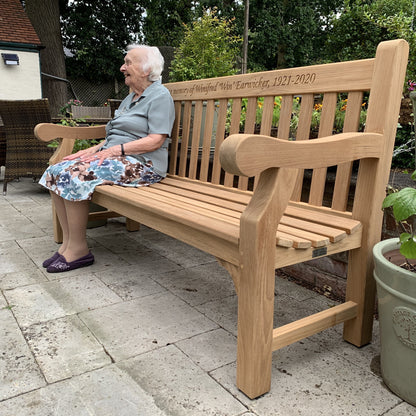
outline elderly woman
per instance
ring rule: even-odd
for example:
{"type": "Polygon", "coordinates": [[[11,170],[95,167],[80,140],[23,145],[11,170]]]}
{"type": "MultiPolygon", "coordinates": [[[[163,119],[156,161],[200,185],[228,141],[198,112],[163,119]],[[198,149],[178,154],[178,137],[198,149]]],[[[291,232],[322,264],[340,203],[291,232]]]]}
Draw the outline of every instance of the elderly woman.
{"type": "Polygon", "coordinates": [[[159,181],[166,175],[168,156],[167,152],[168,140],[174,121],[174,104],[169,92],[160,82],[160,76],[163,69],[164,60],[158,48],[141,45],[130,45],[123,64],[120,69],[125,78],[125,83],[130,89],[130,93],[122,102],[114,117],[106,126],[106,139],[97,145],[68,156],[61,162],[47,168],[39,183],[49,189],[52,197],[63,232],[63,243],[52,257],[42,263],[49,273],[63,272],[90,265],[94,262],[94,256],[89,250],[86,238],[86,231],[89,209],[89,203],[96,185],[111,184],[125,186],[146,186],[159,181]]]}

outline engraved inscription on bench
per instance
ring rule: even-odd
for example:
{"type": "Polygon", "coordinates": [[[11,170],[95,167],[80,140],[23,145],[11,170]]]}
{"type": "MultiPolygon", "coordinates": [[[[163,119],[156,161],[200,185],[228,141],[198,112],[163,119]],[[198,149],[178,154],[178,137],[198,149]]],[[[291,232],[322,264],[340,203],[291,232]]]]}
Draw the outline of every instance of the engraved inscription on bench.
{"type": "Polygon", "coordinates": [[[280,87],[302,85],[313,85],[317,79],[317,74],[313,72],[311,73],[292,73],[288,70],[283,72],[289,75],[280,75],[276,76],[277,71],[272,74],[257,75],[249,74],[249,77],[242,77],[236,80],[228,77],[220,78],[216,80],[204,80],[188,81],[186,86],[181,86],[179,82],[177,87],[170,85],[169,88],[173,97],[182,95],[190,98],[197,94],[206,96],[212,93],[238,91],[240,95],[243,91],[258,90],[263,90],[272,87],[280,87]]]}

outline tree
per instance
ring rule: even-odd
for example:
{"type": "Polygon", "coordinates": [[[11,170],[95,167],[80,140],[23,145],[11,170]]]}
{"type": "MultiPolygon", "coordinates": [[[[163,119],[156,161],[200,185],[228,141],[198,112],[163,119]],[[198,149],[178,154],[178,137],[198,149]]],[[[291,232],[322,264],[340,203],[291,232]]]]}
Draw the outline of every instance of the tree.
{"type": "MultiPolygon", "coordinates": [[[[25,10],[44,47],[40,52],[41,68],[42,73],[51,75],[55,77],[66,79],[65,59],[64,55],[59,21],[60,15],[59,0],[25,0],[25,10]]],[[[63,103],[67,101],[67,87],[66,83],[50,77],[43,76],[42,81],[43,94],[49,101],[52,115],[58,114],[59,110],[63,103]]]]}
{"type": "Polygon", "coordinates": [[[416,34],[414,30],[415,8],[415,0],[377,0],[372,4],[368,13],[368,18],[383,29],[388,31],[388,38],[402,38],[408,41],[409,45],[409,63],[407,69],[407,73],[408,79],[416,80],[416,34]]]}
{"type": "Polygon", "coordinates": [[[246,73],[247,71],[248,49],[248,38],[249,16],[249,0],[245,0],[244,3],[245,7],[244,12],[244,24],[243,41],[242,62],[242,73],[246,73]]]}
{"type": "Polygon", "coordinates": [[[410,48],[408,71],[408,77],[416,80],[416,35],[413,29],[413,0],[379,0],[373,1],[356,0],[345,2],[345,6],[341,14],[332,17],[332,27],[326,44],[327,58],[333,61],[368,58],[374,56],[377,46],[381,41],[399,38],[404,38],[409,42],[410,48]]]}
{"type": "Polygon", "coordinates": [[[325,47],[328,59],[334,61],[344,61],[354,59],[363,59],[373,57],[376,49],[379,42],[388,38],[388,32],[370,19],[367,13],[369,9],[369,1],[359,0],[347,1],[340,15],[333,15],[331,21],[332,27],[328,36],[325,47]]]}
{"type": "Polygon", "coordinates": [[[232,34],[232,21],[217,16],[217,12],[215,9],[211,11],[206,11],[202,17],[191,25],[186,27],[185,37],[177,49],[171,68],[171,77],[172,81],[179,81],[214,77],[230,75],[237,72],[235,65],[240,52],[241,38],[232,34]]]}
{"type": "Polygon", "coordinates": [[[184,35],[185,31],[184,25],[190,24],[194,19],[194,5],[192,0],[148,0],[142,3],[146,10],[146,16],[143,22],[143,33],[145,42],[150,45],[159,46],[178,46],[184,35]]]}
{"type": "Polygon", "coordinates": [[[123,52],[129,43],[142,41],[142,29],[144,10],[140,0],[118,0],[116,6],[112,0],[74,0],[65,10],[62,16],[64,44],[73,53],[74,57],[67,60],[67,70],[73,76],[82,76],[86,78],[102,81],[112,79],[120,74],[119,69],[123,60],[123,52]]]}
{"type": "Polygon", "coordinates": [[[322,46],[325,42],[328,26],[328,16],[339,9],[344,2],[340,0],[328,0],[324,1],[314,0],[299,0],[295,2],[287,0],[251,0],[249,24],[250,31],[249,52],[249,66],[252,70],[271,69],[306,65],[317,62],[322,61],[322,46]]]}

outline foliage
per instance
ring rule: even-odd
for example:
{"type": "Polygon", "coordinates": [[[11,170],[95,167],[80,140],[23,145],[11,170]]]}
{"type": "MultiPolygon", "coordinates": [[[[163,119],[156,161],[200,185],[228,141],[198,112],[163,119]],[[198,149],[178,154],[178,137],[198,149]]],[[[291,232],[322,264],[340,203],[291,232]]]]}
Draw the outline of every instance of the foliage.
{"type": "Polygon", "coordinates": [[[142,17],[144,10],[139,0],[118,0],[116,7],[111,0],[73,0],[61,12],[64,44],[74,56],[67,59],[67,73],[72,76],[82,76],[88,79],[103,81],[119,76],[119,69],[123,59],[123,51],[129,43],[141,40],[141,34],[142,17]]]}
{"type": "MultiPolygon", "coordinates": [[[[66,104],[60,108],[60,114],[62,117],[60,120],[60,124],[66,126],[75,127],[82,123],[86,123],[86,119],[73,119],[72,116],[71,108],[73,105],[77,106],[81,106],[82,102],[78,100],[71,99],[66,104]]],[[[75,153],[81,150],[88,148],[91,146],[99,143],[99,140],[85,140],[77,139],[74,144],[73,153],[75,153]]],[[[57,140],[54,140],[48,144],[48,147],[57,148],[59,143],[57,140]]]]}
{"type": "Polygon", "coordinates": [[[345,1],[343,10],[340,15],[334,14],[330,17],[331,27],[325,47],[327,59],[335,62],[374,57],[377,46],[381,39],[387,39],[387,30],[383,30],[376,22],[371,21],[366,13],[371,2],[363,0],[345,1]]]}
{"type": "Polygon", "coordinates": [[[272,0],[252,0],[250,4],[248,65],[251,70],[266,70],[306,65],[317,62],[321,62],[323,57],[322,50],[327,34],[329,21],[328,16],[337,13],[343,2],[342,0],[311,1],[301,0],[295,2],[287,0],[280,1],[272,0]]]}
{"type": "Polygon", "coordinates": [[[194,17],[193,8],[194,1],[190,0],[148,0],[140,2],[146,8],[146,16],[143,22],[143,33],[145,42],[150,45],[163,46],[178,46],[184,35],[184,24],[187,25],[191,23],[194,17]]]}
{"type": "Polygon", "coordinates": [[[408,72],[408,78],[416,80],[416,35],[413,29],[412,15],[413,9],[413,0],[346,0],[341,14],[333,14],[330,19],[331,27],[325,47],[326,58],[331,61],[342,61],[369,58],[374,56],[377,46],[381,41],[399,38],[405,39],[409,42],[410,48],[408,72]]]}
{"type": "MultiPolygon", "coordinates": [[[[416,259],[416,238],[415,234],[416,228],[415,229],[416,221],[416,189],[407,187],[397,192],[390,193],[383,202],[382,208],[385,209],[391,208],[395,219],[401,226],[403,231],[400,235],[400,253],[408,259],[416,259]]],[[[412,175],[412,179],[416,181],[416,170],[412,175]]]]}
{"type": "Polygon", "coordinates": [[[404,168],[408,168],[412,169],[415,165],[415,136],[413,124],[405,125],[398,124],[397,129],[394,151],[393,152],[392,167],[404,168]]]}
{"type": "Polygon", "coordinates": [[[171,65],[170,78],[174,81],[181,81],[207,78],[231,75],[237,72],[234,66],[238,55],[242,38],[232,35],[232,21],[222,18],[217,15],[217,9],[205,11],[204,15],[190,26],[186,26],[186,32],[183,40],[175,53],[175,57],[171,65]]]}
{"type": "MultiPolygon", "coordinates": [[[[335,113],[333,133],[342,133],[348,103],[348,99],[344,98],[340,96],[337,102],[335,113]]],[[[295,139],[299,120],[301,100],[298,96],[293,99],[292,112],[290,126],[290,137],[295,139]]],[[[323,107],[321,103],[316,103],[312,111],[310,128],[312,136],[318,132],[323,107]]],[[[277,128],[279,122],[282,97],[276,96],[274,100],[272,123],[272,128],[277,128]]],[[[242,103],[240,121],[240,131],[244,131],[247,109],[248,100],[243,98],[242,103]]],[[[256,124],[261,124],[263,104],[265,99],[261,97],[257,99],[256,120],[256,124]]],[[[359,131],[363,131],[367,114],[366,103],[363,103],[360,114],[359,125],[359,131]]],[[[227,115],[227,132],[229,132],[229,127],[231,123],[231,106],[230,104],[227,115]]]]}
{"type": "MultiPolygon", "coordinates": [[[[279,96],[274,98],[274,104],[272,122],[272,127],[277,127],[279,122],[280,115],[281,101],[282,97],[279,96]]],[[[243,98],[242,101],[239,127],[240,131],[244,131],[247,112],[248,100],[247,98],[243,98]]],[[[256,116],[256,124],[259,125],[261,124],[262,116],[262,112],[264,101],[264,97],[259,97],[257,101],[256,116]]],[[[232,99],[227,111],[226,128],[227,133],[229,133],[231,123],[232,111],[231,113],[232,105],[232,99]]]]}
{"type": "MultiPolygon", "coordinates": [[[[242,35],[244,28],[244,5],[245,1],[237,0],[202,0],[200,1],[195,1],[195,14],[194,19],[200,18],[205,14],[206,10],[211,10],[215,8],[218,16],[224,19],[233,21],[232,30],[232,35],[242,35]]],[[[250,4],[254,5],[252,4],[257,0],[251,0],[250,4]]]]}
{"type": "Polygon", "coordinates": [[[59,114],[60,114],[65,117],[72,117],[72,115],[71,110],[72,106],[82,106],[82,102],[78,100],[71,99],[63,105],[60,109],[59,114]]]}
{"type": "Polygon", "coordinates": [[[368,17],[380,27],[387,31],[392,38],[404,38],[409,44],[409,63],[407,71],[407,75],[408,79],[416,79],[416,33],[414,32],[413,11],[413,0],[377,0],[369,10],[368,17]]]}

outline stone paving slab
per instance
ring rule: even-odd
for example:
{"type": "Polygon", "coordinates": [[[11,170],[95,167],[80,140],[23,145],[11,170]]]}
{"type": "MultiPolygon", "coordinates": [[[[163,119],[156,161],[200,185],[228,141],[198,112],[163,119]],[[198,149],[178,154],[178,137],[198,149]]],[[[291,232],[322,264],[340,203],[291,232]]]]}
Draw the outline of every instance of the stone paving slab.
{"type": "Polygon", "coordinates": [[[118,296],[100,280],[90,273],[84,271],[85,275],[71,276],[66,277],[62,274],[58,274],[61,278],[58,280],[45,282],[16,288],[16,289],[4,291],[4,294],[9,303],[14,304],[14,313],[21,327],[26,327],[36,323],[40,323],[52,320],[86,310],[94,309],[111,304],[121,302],[121,298],[118,296]]]}
{"type": "Polygon", "coordinates": [[[2,293],[0,295],[0,309],[3,309],[7,307],[8,306],[5,298],[4,297],[2,293]]]}
{"type": "Polygon", "coordinates": [[[327,414],[332,416],[351,415],[369,416],[374,415],[383,415],[402,401],[390,393],[386,387],[381,386],[379,377],[349,362],[339,355],[320,347],[315,342],[304,340],[273,353],[273,363],[272,367],[273,377],[271,391],[253,402],[235,388],[235,364],[228,365],[210,373],[215,379],[255,413],[264,416],[281,416],[294,415],[305,416],[327,414]]]}
{"type": "Polygon", "coordinates": [[[32,260],[18,245],[15,241],[7,241],[7,237],[5,241],[3,241],[0,235],[0,263],[1,267],[0,272],[1,274],[14,272],[27,271],[35,271],[36,269],[35,265],[32,260]]]}
{"type": "Polygon", "coordinates": [[[156,281],[180,298],[192,306],[202,304],[216,300],[226,298],[235,294],[235,289],[231,278],[224,273],[224,269],[216,262],[212,262],[207,264],[195,266],[169,273],[158,274],[153,277],[156,281]]]}
{"type": "Polygon", "coordinates": [[[0,225],[0,241],[15,240],[17,235],[21,238],[33,238],[40,235],[44,235],[44,231],[36,224],[32,221],[27,218],[20,215],[15,217],[7,215],[2,221],[0,225]],[[13,218],[18,218],[18,221],[13,221],[13,218]]]}
{"type": "Polygon", "coordinates": [[[23,329],[23,333],[48,383],[51,383],[100,368],[111,363],[111,359],[106,353],[103,347],[95,338],[81,320],[75,315],[32,325],[23,329]]]}
{"type": "Polygon", "coordinates": [[[237,350],[237,338],[221,328],[211,331],[177,342],[175,345],[195,363],[205,371],[208,372],[228,364],[235,362],[237,350]]]}
{"type": "Polygon", "coordinates": [[[113,365],[105,368],[83,374],[61,382],[56,383],[32,392],[0,403],[0,414],[6,416],[109,416],[162,416],[166,414],[158,408],[151,394],[146,392],[123,371],[113,365]]]}
{"type": "Polygon", "coordinates": [[[237,416],[248,410],[230,394],[224,392],[223,388],[212,379],[208,374],[195,364],[175,347],[171,345],[116,364],[126,372],[146,391],[151,394],[157,390],[158,394],[155,398],[157,405],[170,415],[193,416],[237,416]]]}
{"type": "Polygon", "coordinates": [[[159,293],[157,294],[132,300],[91,311],[81,313],[80,317],[96,337],[103,345],[112,358],[116,361],[132,357],[139,354],[218,328],[216,324],[178,298],[169,293],[159,293]]]}
{"type": "MultiPolygon", "coordinates": [[[[46,382],[14,318],[10,309],[2,307],[0,309],[0,406],[2,400],[45,386],[46,382]]],[[[3,414],[0,410],[2,416],[3,414]]]]}
{"type": "Polygon", "coordinates": [[[97,274],[102,282],[103,282],[122,299],[125,301],[158,293],[165,292],[166,288],[162,287],[159,283],[152,279],[152,273],[143,271],[135,265],[127,265],[116,269],[111,269],[100,272],[97,274]]]}
{"type": "Polygon", "coordinates": [[[413,406],[404,402],[385,413],[383,416],[416,416],[416,407],[413,406]]]}
{"type": "MultiPolygon", "coordinates": [[[[282,294],[275,297],[275,306],[274,323],[275,327],[286,324],[315,312],[319,312],[332,306],[336,303],[329,299],[322,297],[317,298],[313,296],[305,302],[296,300],[297,296],[302,296],[295,293],[303,292],[303,288],[296,285],[293,289],[294,295],[282,294]]],[[[195,308],[214,321],[219,325],[237,337],[237,318],[238,300],[236,295],[232,295],[224,299],[219,299],[206,302],[200,305],[195,305],[195,308]]]]}
{"type": "Polygon", "coordinates": [[[136,232],[126,234],[124,229],[116,232],[108,233],[98,233],[105,228],[111,229],[108,227],[97,227],[94,232],[89,232],[90,238],[94,239],[98,243],[112,252],[118,254],[123,254],[131,252],[136,254],[136,257],[141,257],[146,258],[146,256],[151,256],[152,250],[144,245],[140,243],[140,241],[135,239],[130,236],[136,232]]]}
{"type": "Polygon", "coordinates": [[[190,246],[180,241],[168,236],[163,235],[142,225],[141,228],[140,233],[131,233],[131,238],[136,239],[151,249],[185,268],[187,268],[203,264],[216,261],[212,256],[196,248],[190,246]]]}
{"type": "Polygon", "coordinates": [[[13,272],[5,273],[0,273],[0,290],[10,290],[19,287],[48,281],[47,277],[39,270],[30,268],[32,269],[13,272]]]}

